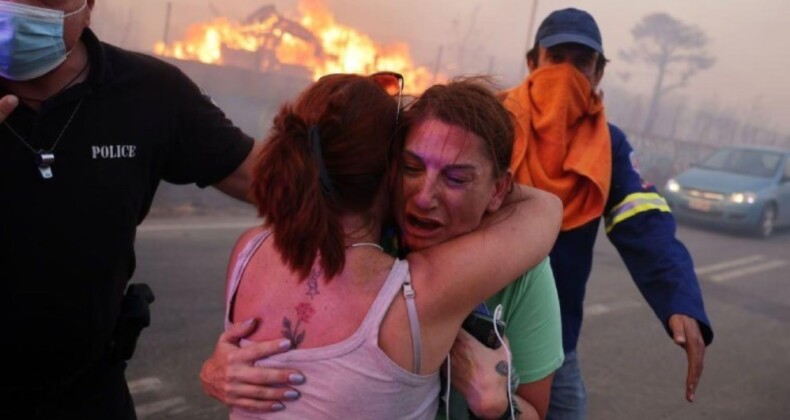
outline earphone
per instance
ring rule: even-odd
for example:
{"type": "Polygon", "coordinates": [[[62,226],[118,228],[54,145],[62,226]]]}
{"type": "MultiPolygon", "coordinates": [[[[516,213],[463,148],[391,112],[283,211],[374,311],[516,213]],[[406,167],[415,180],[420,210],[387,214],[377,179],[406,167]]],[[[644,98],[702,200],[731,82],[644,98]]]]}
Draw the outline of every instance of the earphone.
{"type": "Polygon", "coordinates": [[[451,378],[451,364],[450,355],[449,352],[446,358],[447,370],[447,377],[446,375],[447,380],[445,392],[445,409],[446,419],[449,420],[450,418],[450,400],[451,378]]]}
{"type": "MultiPolygon", "coordinates": [[[[508,383],[507,387],[508,401],[513,401],[512,390],[511,392],[512,374],[512,355],[498,328],[496,321],[502,319],[503,308],[501,304],[498,304],[495,309],[492,322],[495,334],[498,340],[505,350],[507,356],[508,376],[508,383]]],[[[449,353],[446,358],[447,370],[446,376],[447,380],[444,399],[445,399],[445,408],[446,418],[450,420],[450,400],[451,378],[451,361],[449,353]]],[[[509,404],[511,419],[515,420],[515,410],[513,404],[509,404]]]]}
{"type": "MultiPolygon", "coordinates": [[[[512,405],[513,398],[511,389],[512,377],[512,355],[507,345],[498,329],[496,322],[493,322],[494,330],[498,340],[504,348],[507,356],[508,376],[508,385],[507,387],[508,399],[511,403],[509,405],[511,415],[511,419],[515,420],[515,411],[513,403],[512,405]]],[[[503,308],[500,303],[495,309],[494,314],[494,320],[500,320],[502,316],[503,308]]]]}

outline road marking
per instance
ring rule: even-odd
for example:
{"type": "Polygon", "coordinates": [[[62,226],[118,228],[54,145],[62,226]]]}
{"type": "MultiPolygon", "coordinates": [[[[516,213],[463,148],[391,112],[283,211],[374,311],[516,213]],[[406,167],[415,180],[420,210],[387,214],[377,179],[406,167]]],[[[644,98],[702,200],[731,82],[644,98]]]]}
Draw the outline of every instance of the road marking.
{"type": "Polygon", "coordinates": [[[713,275],[709,277],[712,282],[721,282],[735,278],[766,271],[772,270],[783,266],[787,264],[787,262],[782,260],[769,260],[767,262],[731,271],[721,274],[713,275]]]}
{"type": "Polygon", "coordinates": [[[698,276],[701,276],[713,272],[719,271],[733,267],[749,264],[758,261],[765,259],[765,256],[761,255],[754,255],[742,258],[702,267],[698,267],[694,270],[698,276]]]}
{"type": "Polygon", "coordinates": [[[137,379],[139,380],[130,381],[127,383],[129,390],[132,395],[159,390],[162,386],[162,382],[159,378],[155,377],[146,377],[148,378],[137,379]]]}
{"type": "Polygon", "coordinates": [[[585,307],[584,310],[585,315],[589,317],[603,314],[611,311],[611,308],[606,305],[602,304],[592,304],[585,307]]]}
{"type": "Polygon", "coordinates": [[[150,403],[138,405],[135,406],[135,410],[138,418],[144,418],[163,411],[174,409],[177,407],[185,405],[186,401],[184,397],[175,397],[150,403]]]}
{"type": "Polygon", "coordinates": [[[221,222],[201,224],[164,224],[142,225],[137,228],[137,232],[155,232],[178,231],[212,230],[231,229],[239,229],[250,228],[260,223],[256,221],[245,221],[243,222],[221,222]]]}
{"type": "Polygon", "coordinates": [[[169,411],[168,414],[169,416],[174,417],[179,414],[181,414],[189,410],[191,406],[187,405],[181,405],[183,406],[176,407],[169,411]]]}

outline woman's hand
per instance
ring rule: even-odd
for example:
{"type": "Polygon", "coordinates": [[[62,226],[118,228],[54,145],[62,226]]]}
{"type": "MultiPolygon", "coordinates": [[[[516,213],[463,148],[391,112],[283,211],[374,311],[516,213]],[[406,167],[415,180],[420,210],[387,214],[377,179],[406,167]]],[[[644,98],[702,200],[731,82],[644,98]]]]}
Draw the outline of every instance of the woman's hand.
{"type": "Polygon", "coordinates": [[[299,399],[299,391],[287,385],[298,385],[304,383],[305,377],[297,370],[258,367],[254,366],[254,361],[291,349],[290,341],[286,339],[277,339],[256,343],[240,348],[239,341],[250,334],[255,329],[256,321],[252,319],[235,325],[219,337],[213,355],[205,361],[200,373],[200,378],[205,392],[226,405],[264,412],[279,411],[285,408],[284,402],[299,399]]]}
{"type": "Polygon", "coordinates": [[[480,418],[498,418],[508,409],[508,378],[507,355],[503,346],[495,350],[489,348],[477,341],[471,334],[461,329],[450,352],[451,362],[451,383],[465,398],[471,411],[480,418]]]}

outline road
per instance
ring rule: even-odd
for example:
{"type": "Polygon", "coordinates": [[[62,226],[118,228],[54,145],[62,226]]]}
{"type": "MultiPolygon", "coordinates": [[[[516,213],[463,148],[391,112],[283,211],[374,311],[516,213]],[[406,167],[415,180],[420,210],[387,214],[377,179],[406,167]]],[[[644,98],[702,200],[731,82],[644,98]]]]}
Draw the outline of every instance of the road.
{"type": "MultiPolygon", "coordinates": [[[[693,405],[684,401],[685,355],[670,340],[637,291],[617,253],[603,236],[597,242],[592,278],[587,291],[585,323],[579,348],[589,397],[590,419],[785,419],[790,411],[790,292],[790,232],[784,231],[766,241],[681,225],[677,234],[693,254],[709,316],[714,324],[716,337],[706,356],[705,372],[693,405]]],[[[197,375],[203,360],[208,357],[222,326],[224,272],[229,251],[239,233],[254,222],[253,218],[233,218],[151,219],[139,229],[137,241],[138,268],[133,281],[150,283],[158,297],[152,309],[153,325],[143,333],[134,359],[126,372],[140,419],[227,419],[226,410],[202,393],[197,375]]]]}

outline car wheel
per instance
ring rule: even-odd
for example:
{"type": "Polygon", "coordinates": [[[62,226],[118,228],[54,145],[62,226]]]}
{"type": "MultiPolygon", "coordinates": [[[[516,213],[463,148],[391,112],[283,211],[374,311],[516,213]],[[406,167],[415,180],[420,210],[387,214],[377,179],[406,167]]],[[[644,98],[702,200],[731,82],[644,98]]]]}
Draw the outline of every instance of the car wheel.
{"type": "Polygon", "coordinates": [[[755,234],[759,237],[763,238],[767,238],[771,236],[775,228],[776,214],[776,209],[774,205],[769,203],[765,206],[763,210],[760,218],[755,228],[755,234]]]}

